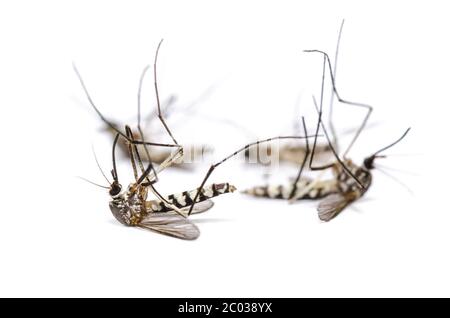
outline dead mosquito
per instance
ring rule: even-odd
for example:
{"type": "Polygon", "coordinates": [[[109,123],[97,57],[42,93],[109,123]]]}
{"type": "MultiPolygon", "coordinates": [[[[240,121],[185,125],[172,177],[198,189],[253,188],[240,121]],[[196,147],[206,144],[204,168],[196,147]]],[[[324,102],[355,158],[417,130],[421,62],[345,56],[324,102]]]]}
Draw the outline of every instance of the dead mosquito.
{"type": "MultiPolygon", "coordinates": [[[[325,52],[315,50],[307,52],[317,52],[322,53],[324,58],[323,66],[321,96],[320,103],[320,107],[318,107],[315,98],[313,98],[314,104],[319,115],[316,130],[316,136],[321,128],[322,128],[331,151],[336,160],[332,163],[320,166],[313,166],[312,163],[314,158],[317,140],[315,137],[312,151],[310,152],[308,139],[306,139],[306,155],[300,167],[299,172],[293,184],[288,187],[279,186],[273,187],[268,186],[256,187],[243,192],[256,196],[260,196],[293,200],[304,199],[315,199],[326,198],[318,205],[318,210],[319,218],[323,221],[329,221],[339,214],[343,209],[356,200],[363,196],[371,184],[372,180],[371,170],[375,167],[373,162],[378,158],[386,158],[381,153],[395,145],[404,138],[411,128],[408,128],[399,139],[387,146],[377,151],[365,159],[362,166],[354,164],[351,159],[346,158],[346,156],[364,127],[373,108],[368,105],[344,101],[347,104],[365,107],[369,110],[360,127],[345,152],[342,160],[339,156],[336,148],[337,142],[337,138],[334,133],[332,141],[322,121],[325,70],[327,66],[330,74],[333,92],[337,96],[339,101],[343,101],[338,94],[335,85],[335,80],[329,57],[325,52]],[[309,166],[310,170],[323,170],[331,168],[334,175],[334,179],[322,181],[319,178],[315,180],[309,179],[300,180],[302,175],[306,160],[310,153],[309,161],[309,166]]],[[[303,127],[307,136],[307,134],[305,122],[303,120],[303,127]]]]}
{"type": "MultiPolygon", "coordinates": [[[[109,204],[111,212],[118,221],[127,226],[133,226],[142,228],[177,238],[188,240],[194,240],[200,235],[200,231],[196,225],[184,217],[180,216],[178,212],[189,209],[192,202],[192,198],[196,191],[188,191],[178,194],[169,195],[166,200],[147,200],[149,190],[155,190],[151,186],[155,176],[152,173],[151,163],[149,163],[147,168],[138,176],[135,160],[139,162],[138,155],[135,151],[135,147],[130,145],[130,156],[133,160],[132,164],[135,177],[135,182],[131,183],[125,191],[119,181],[116,165],[115,151],[118,140],[121,135],[117,134],[112,147],[112,156],[113,168],[111,172],[113,183],[108,180],[96,160],[100,170],[109,184],[107,187],[98,185],[108,189],[111,200],[109,204]],[[145,180],[150,180],[150,185],[145,183],[145,180]]],[[[223,184],[213,184],[209,186],[203,191],[198,204],[192,213],[198,213],[207,211],[214,205],[210,198],[225,193],[234,191],[234,187],[227,183],[223,184]]]]}
{"type": "MultiPolygon", "coordinates": [[[[165,121],[161,112],[155,71],[155,85],[158,113],[158,117],[174,144],[165,144],[145,141],[140,124],[140,116],[138,116],[138,129],[140,140],[136,140],[130,126],[125,126],[125,132],[122,132],[106,119],[93,102],[76,67],[74,66],[75,71],[91,105],[103,121],[112,129],[116,131],[113,147],[113,168],[111,172],[113,179],[111,184],[102,171],[103,176],[108,180],[109,185],[108,190],[113,199],[110,204],[111,211],[118,221],[126,225],[144,227],[165,234],[187,239],[195,239],[198,235],[198,231],[194,225],[185,220],[188,209],[197,213],[205,211],[211,208],[214,204],[209,199],[222,194],[235,191],[235,187],[227,183],[213,184],[201,189],[197,202],[201,203],[195,210],[189,207],[193,204],[192,196],[198,194],[197,190],[189,191],[164,197],[156,190],[154,185],[158,180],[158,173],[170,166],[183,155],[183,148],[179,145],[165,121]],[[126,191],[122,191],[122,187],[119,181],[117,172],[115,150],[120,137],[126,141],[127,149],[131,163],[135,180],[126,191]],[[153,146],[178,148],[155,169],[151,159],[151,154],[148,145],[153,146]],[[148,165],[145,169],[138,146],[144,146],[144,153],[147,158],[148,165]],[[164,213],[168,215],[175,213],[179,215],[170,216],[170,220],[166,219],[162,220],[161,215],[156,213],[164,213]],[[156,200],[146,201],[149,190],[156,196],[156,200]]],[[[155,58],[155,66],[161,43],[157,47],[155,58]]]]}

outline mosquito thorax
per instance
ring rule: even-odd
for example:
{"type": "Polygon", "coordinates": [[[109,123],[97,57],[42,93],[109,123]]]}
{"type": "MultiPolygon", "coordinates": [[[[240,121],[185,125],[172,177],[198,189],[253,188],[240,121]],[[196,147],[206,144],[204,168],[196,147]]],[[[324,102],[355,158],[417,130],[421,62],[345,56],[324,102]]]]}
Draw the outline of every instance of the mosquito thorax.
{"type": "Polygon", "coordinates": [[[124,202],[118,198],[115,198],[114,200],[110,202],[109,206],[111,211],[113,215],[120,223],[128,226],[131,225],[129,211],[124,205],[124,202]]]}
{"type": "Polygon", "coordinates": [[[134,184],[131,184],[126,191],[119,191],[117,195],[113,196],[109,204],[111,212],[118,221],[123,224],[129,226],[134,226],[138,224],[142,218],[143,213],[144,213],[142,205],[143,205],[143,194],[142,192],[146,189],[142,189],[134,184]]]}

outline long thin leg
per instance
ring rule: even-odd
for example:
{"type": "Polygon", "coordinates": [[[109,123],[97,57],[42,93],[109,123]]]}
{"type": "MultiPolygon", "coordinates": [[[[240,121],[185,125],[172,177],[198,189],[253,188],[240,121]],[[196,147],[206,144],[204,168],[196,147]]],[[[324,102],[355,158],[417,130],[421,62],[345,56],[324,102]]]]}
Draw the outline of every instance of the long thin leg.
{"type": "MultiPolygon", "coordinates": [[[[129,143],[127,144],[128,148],[128,152],[129,154],[135,180],[137,182],[139,178],[138,175],[136,164],[135,151],[134,151],[136,146],[131,143],[129,143]]],[[[127,138],[133,140],[133,136],[131,130],[128,126],[125,127],[127,138]]],[[[152,165],[150,161],[149,163],[150,167],[152,165]]],[[[138,156],[138,152],[136,150],[136,152],[138,156]]]]}
{"type": "Polygon", "coordinates": [[[320,183],[322,182],[322,178],[325,171],[324,169],[318,176],[314,178],[314,180],[307,185],[300,191],[296,193],[297,194],[287,201],[290,203],[294,203],[297,199],[302,197],[309,192],[320,183]]]}
{"type": "Polygon", "coordinates": [[[353,145],[361,133],[365,126],[372,112],[373,107],[367,104],[360,103],[348,101],[341,98],[337,90],[335,85],[335,81],[330,60],[328,54],[322,51],[318,50],[305,50],[304,52],[310,53],[314,52],[323,54],[327,62],[330,74],[332,85],[333,90],[339,102],[349,105],[354,106],[366,108],[367,110],[366,116],[365,116],[361,125],[358,129],[354,137],[345,151],[343,157],[345,158],[353,145]]]}
{"type": "Polygon", "coordinates": [[[157,62],[159,50],[161,45],[163,41],[163,39],[162,38],[157,47],[155,56],[154,61],[154,85],[158,111],[158,117],[169,135],[174,143],[174,144],[178,145],[178,143],[174,137],[168,126],[165,121],[163,116],[161,110],[159,95],[157,80],[157,62]]]}
{"type": "MultiPolygon", "coordinates": [[[[361,189],[362,189],[366,188],[364,186],[345,164],[339,157],[331,142],[330,138],[326,129],[322,121],[321,122],[322,113],[322,109],[319,110],[317,103],[314,97],[313,98],[316,109],[319,113],[319,122],[324,133],[330,148],[335,157],[338,162],[343,168],[346,173],[355,180],[361,189]]],[[[323,170],[322,167],[314,168],[315,167],[310,167],[311,170],[323,170]]],[[[333,163],[330,167],[334,165],[333,163]]],[[[327,166],[325,169],[328,168],[327,166]]]]}
{"type": "MultiPolygon", "coordinates": [[[[297,185],[301,177],[303,170],[308,158],[310,151],[308,139],[307,137],[305,139],[306,149],[304,158],[302,162],[297,176],[293,184],[292,190],[288,198],[290,200],[293,198],[297,190],[297,185]]],[[[307,136],[307,129],[306,126],[304,117],[302,115],[302,122],[305,136],[307,136]]]]}
{"type": "MultiPolygon", "coordinates": [[[[238,154],[249,149],[251,147],[277,140],[294,139],[299,139],[308,138],[308,136],[278,136],[263,140],[259,140],[255,142],[247,144],[236,151],[215,164],[211,165],[198,189],[196,194],[193,200],[193,203],[190,208],[188,215],[190,215],[197,200],[206,182],[212,173],[217,167],[238,154]]],[[[309,136],[312,137],[314,136],[309,136]]]]}
{"type": "Polygon", "coordinates": [[[321,121],[322,123],[322,113],[323,97],[324,89],[325,75],[325,71],[326,61],[324,56],[324,58],[322,72],[321,92],[320,99],[320,107],[319,116],[317,124],[315,133],[316,137],[314,139],[312,151],[310,158],[309,165],[310,170],[314,171],[319,170],[324,170],[333,167],[334,163],[333,163],[326,165],[314,167],[312,165],[315,153],[317,142],[317,136],[319,132],[320,126],[321,121]]]}
{"type": "Polygon", "coordinates": [[[111,172],[113,178],[116,183],[118,183],[118,176],[116,163],[115,152],[116,146],[120,135],[121,134],[117,133],[114,140],[112,150],[112,162],[113,168],[111,172]]]}
{"type": "MultiPolygon", "coordinates": [[[[334,92],[333,88],[332,87],[331,94],[329,110],[329,121],[328,119],[331,134],[333,137],[333,144],[337,152],[339,153],[339,148],[338,139],[335,127],[332,119],[333,115],[334,92]]],[[[342,33],[343,28],[345,20],[343,19],[341,23],[341,24],[339,32],[335,51],[334,64],[333,70],[334,76],[335,81],[336,81],[337,73],[337,67],[339,51],[340,44],[342,33]]]]}
{"type": "MultiPolygon", "coordinates": [[[[172,204],[168,201],[157,191],[153,184],[157,181],[150,181],[148,176],[152,170],[154,171],[152,162],[148,162],[148,167],[144,170],[143,164],[138,151],[136,145],[129,144],[129,154],[132,165],[135,178],[137,184],[141,184],[144,180],[148,180],[146,185],[150,190],[158,199],[162,201],[169,207],[182,216],[185,217],[185,215],[179,208],[172,204]],[[137,176],[136,160],[139,166],[142,173],[140,177],[137,176]]],[[[129,138],[133,141],[133,136],[130,128],[126,125],[126,131],[129,138]]],[[[182,151],[182,148],[179,150],[182,151]]]]}
{"type": "MultiPolygon", "coordinates": [[[[178,143],[172,134],[162,115],[157,80],[157,61],[159,52],[163,39],[161,39],[156,50],[154,61],[154,82],[155,92],[157,103],[158,117],[175,144],[178,145],[178,143]]],[[[140,134],[141,139],[144,140],[144,135],[141,128],[141,92],[142,88],[143,80],[147,71],[149,67],[146,67],[143,71],[140,80],[139,84],[138,97],[138,130],[140,134]]],[[[171,160],[165,161],[166,166],[167,166],[173,163],[175,157],[179,155],[183,155],[182,146],[180,151],[168,158],[171,160]]],[[[148,149],[144,145],[145,152],[148,160],[151,162],[151,158],[148,149]]],[[[152,170],[153,174],[157,181],[157,173],[153,168],[152,170]]],[[[137,148],[136,150],[137,157],[139,155],[137,148]]]]}
{"type": "Polygon", "coordinates": [[[317,139],[317,135],[320,127],[321,126],[323,130],[330,148],[335,157],[338,162],[343,168],[345,172],[353,178],[362,189],[364,189],[364,186],[348,168],[340,158],[337,152],[334,148],[327,132],[325,126],[322,121],[323,101],[324,84],[325,76],[326,56],[324,56],[324,59],[322,73],[321,94],[320,105],[320,109],[317,105],[315,97],[313,95],[313,100],[316,110],[318,113],[318,120],[316,130],[316,136],[314,140],[313,149],[310,158],[309,166],[310,170],[322,170],[327,169],[332,167],[336,164],[333,163],[319,167],[313,167],[312,164],[314,156],[317,139]]]}
{"type": "MultiPolygon", "coordinates": [[[[162,102],[162,112],[167,118],[168,116],[170,108],[171,106],[172,108],[178,98],[174,95],[170,95],[166,100],[162,102]]],[[[158,111],[157,106],[152,112],[147,115],[143,121],[144,121],[144,128],[146,129],[151,122],[156,118],[157,118],[158,111]]]]}
{"type": "MultiPolygon", "coordinates": [[[[183,155],[182,150],[183,152],[182,148],[179,148],[176,152],[172,154],[168,157],[161,163],[158,166],[156,170],[156,174],[157,172],[158,174],[166,168],[170,166],[183,155]]],[[[149,178],[152,179],[154,178],[154,175],[150,174],[149,178]]],[[[154,183],[156,182],[151,182],[154,183]]]]}
{"type": "Polygon", "coordinates": [[[117,129],[117,127],[110,122],[99,110],[95,105],[90,95],[78,70],[75,65],[76,64],[73,64],[73,68],[76,74],[85,93],[90,104],[94,109],[101,119],[104,122],[112,129],[115,131],[129,142],[139,145],[161,146],[162,147],[180,147],[180,145],[176,144],[169,144],[149,142],[145,142],[140,140],[131,141],[124,133],[117,129]]]}
{"type": "MultiPolygon", "coordinates": [[[[145,141],[145,137],[141,128],[141,96],[143,81],[147,71],[148,71],[149,67],[150,66],[146,66],[142,72],[139,82],[138,92],[137,97],[137,104],[138,108],[137,119],[137,125],[138,131],[140,135],[141,140],[145,141]]],[[[153,182],[156,183],[158,180],[157,174],[153,166],[150,153],[146,145],[144,145],[144,148],[147,160],[148,161],[152,171],[153,172],[154,180],[153,182]]],[[[135,149],[137,156],[139,156],[139,152],[135,145],[135,149]]],[[[147,177],[147,181],[150,182],[150,181],[147,177]]],[[[143,167],[142,163],[141,162],[141,167],[143,167]]],[[[139,160],[140,162],[140,157],[139,160]]]]}

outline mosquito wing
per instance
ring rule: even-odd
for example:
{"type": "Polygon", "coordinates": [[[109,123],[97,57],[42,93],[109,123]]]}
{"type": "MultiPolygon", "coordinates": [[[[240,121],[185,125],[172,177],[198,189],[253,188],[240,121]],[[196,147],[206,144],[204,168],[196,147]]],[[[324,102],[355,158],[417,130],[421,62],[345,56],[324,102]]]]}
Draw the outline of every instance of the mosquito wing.
{"type": "MultiPolygon", "coordinates": [[[[214,202],[211,200],[207,200],[200,202],[196,203],[191,213],[194,214],[202,213],[207,211],[213,207],[214,206],[214,202]]],[[[189,210],[191,206],[187,206],[187,207],[181,209],[181,211],[189,211],[189,210]]],[[[175,213],[174,211],[173,213],[175,213]]]]}
{"type": "Polygon", "coordinates": [[[338,193],[340,194],[332,194],[328,196],[322,201],[319,204],[317,209],[320,220],[327,222],[335,217],[348,205],[352,202],[352,201],[349,195],[338,193]]]}
{"type": "Polygon", "coordinates": [[[193,223],[186,219],[178,215],[174,215],[165,213],[151,213],[141,221],[138,225],[139,227],[147,229],[166,235],[182,239],[189,240],[194,240],[198,238],[200,234],[198,227],[193,223]]]}

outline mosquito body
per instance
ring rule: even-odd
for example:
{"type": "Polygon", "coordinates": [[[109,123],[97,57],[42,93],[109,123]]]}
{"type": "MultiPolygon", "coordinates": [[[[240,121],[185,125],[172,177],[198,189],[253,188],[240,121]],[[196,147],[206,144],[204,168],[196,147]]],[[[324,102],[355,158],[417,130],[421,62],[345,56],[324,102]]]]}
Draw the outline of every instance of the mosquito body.
{"type": "MultiPolygon", "coordinates": [[[[204,206],[210,205],[211,208],[213,203],[210,199],[223,194],[235,192],[236,188],[228,183],[222,183],[220,184],[211,184],[204,187],[201,191],[201,193],[196,201],[196,204],[204,202],[209,202],[203,205],[204,206]]],[[[164,198],[173,205],[174,205],[178,208],[183,209],[189,208],[193,204],[195,195],[199,189],[189,191],[185,191],[177,194],[172,194],[164,198]]],[[[146,207],[150,209],[154,212],[167,212],[173,209],[164,202],[166,201],[156,200],[146,202],[146,207]]],[[[199,213],[204,211],[202,209],[192,212],[194,213],[199,213]]]]}
{"type": "MultiPolygon", "coordinates": [[[[109,204],[110,209],[114,217],[123,225],[143,228],[167,235],[182,239],[191,240],[196,239],[200,234],[198,227],[193,223],[187,219],[179,215],[163,201],[159,200],[155,200],[147,201],[148,190],[148,186],[137,183],[132,183],[127,190],[116,194],[110,190],[111,200],[109,204]]],[[[206,188],[192,213],[199,213],[204,212],[212,208],[214,204],[210,199],[221,194],[228,193],[234,191],[234,187],[228,184],[212,184],[206,188]]],[[[186,191],[179,194],[169,195],[168,199],[179,208],[187,210],[192,203],[192,198],[196,191],[186,191]]]]}
{"type": "Polygon", "coordinates": [[[323,198],[331,194],[337,193],[339,191],[336,179],[324,180],[317,180],[309,178],[302,178],[297,184],[293,195],[291,198],[291,194],[294,188],[293,184],[283,185],[270,185],[256,186],[242,191],[242,193],[253,196],[265,198],[287,200],[315,200],[323,198]]]}
{"type": "MultiPolygon", "coordinates": [[[[387,157],[379,154],[390,148],[402,140],[410,130],[409,127],[398,140],[386,147],[365,158],[362,165],[357,165],[350,159],[341,160],[336,156],[337,160],[332,164],[315,170],[332,169],[333,178],[328,180],[302,178],[294,184],[273,186],[258,186],[243,191],[243,193],[257,197],[262,197],[274,199],[281,199],[293,201],[298,200],[312,200],[325,199],[320,202],[317,210],[319,218],[323,221],[329,221],[335,217],[349,205],[363,196],[371,186],[372,182],[372,171],[375,167],[374,163],[376,158],[383,158],[387,157]]],[[[314,155],[314,151],[310,158],[310,169],[314,170],[311,164],[314,155]]],[[[321,126],[328,140],[329,136],[325,128],[321,126]]],[[[319,122],[321,125],[321,113],[319,116],[319,122]]]]}
{"type": "MultiPolygon", "coordinates": [[[[134,226],[143,228],[167,235],[182,239],[191,240],[196,239],[200,233],[196,225],[185,218],[187,213],[194,201],[194,196],[198,190],[187,191],[177,194],[172,194],[166,197],[161,196],[154,187],[154,183],[156,183],[156,172],[154,172],[151,161],[144,171],[136,146],[132,144],[128,144],[130,158],[135,178],[135,182],[130,184],[124,192],[118,178],[115,157],[116,144],[117,145],[120,134],[117,134],[114,141],[112,154],[113,168],[111,172],[114,181],[108,187],[111,198],[109,205],[111,211],[115,218],[121,223],[127,226],[134,226]],[[148,200],[149,191],[155,194],[158,199],[154,200],[148,200]],[[138,175],[137,166],[141,169],[142,175],[138,175]]],[[[227,183],[209,185],[203,188],[201,194],[196,200],[196,206],[192,213],[199,213],[204,212],[212,208],[214,204],[210,199],[219,195],[233,192],[235,187],[227,183]]],[[[129,127],[125,127],[126,136],[133,140],[129,127]]],[[[167,166],[163,163],[161,167],[164,168],[167,166]]],[[[170,166],[170,159],[166,164],[170,166]]]]}

